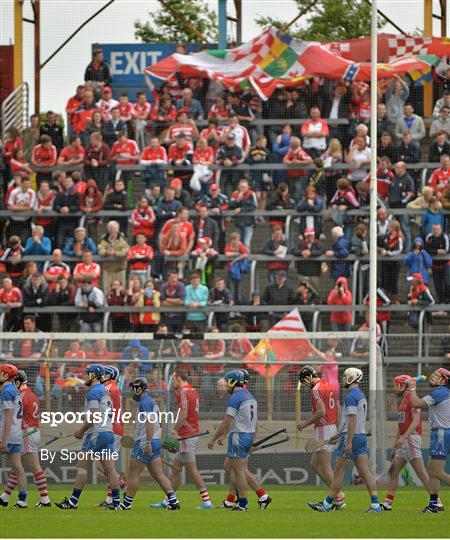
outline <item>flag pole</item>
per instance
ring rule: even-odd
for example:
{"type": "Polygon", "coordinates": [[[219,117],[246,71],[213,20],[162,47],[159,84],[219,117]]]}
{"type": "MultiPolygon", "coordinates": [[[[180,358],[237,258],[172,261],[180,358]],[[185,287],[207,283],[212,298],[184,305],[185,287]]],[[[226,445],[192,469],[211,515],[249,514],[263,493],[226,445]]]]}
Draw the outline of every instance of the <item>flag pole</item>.
{"type": "MultiPolygon", "coordinates": [[[[377,206],[377,177],[376,173],[377,167],[377,47],[378,43],[377,34],[377,0],[372,0],[371,21],[371,97],[370,142],[371,150],[370,173],[370,229],[369,246],[370,266],[369,283],[370,289],[369,293],[370,297],[369,308],[369,421],[372,434],[376,435],[376,398],[377,382],[376,378],[377,364],[376,300],[377,280],[377,237],[376,228],[377,206]]],[[[373,436],[370,444],[369,455],[372,471],[376,470],[376,436],[373,436]]]]}

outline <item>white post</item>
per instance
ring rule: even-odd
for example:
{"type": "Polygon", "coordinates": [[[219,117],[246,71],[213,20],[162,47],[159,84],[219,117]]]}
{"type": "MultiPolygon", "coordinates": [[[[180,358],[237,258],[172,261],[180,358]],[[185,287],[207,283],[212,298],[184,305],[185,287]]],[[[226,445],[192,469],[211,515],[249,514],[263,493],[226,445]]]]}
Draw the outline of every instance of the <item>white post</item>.
{"type": "Polygon", "coordinates": [[[377,166],[377,41],[377,0],[372,0],[371,39],[371,112],[370,129],[371,149],[370,178],[370,235],[369,239],[370,257],[370,272],[369,276],[370,296],[369,313],[370,311],[369,330],[370,355],[369,360],[369,419],[372,435],[369,454],[372,470],[376,471],[376,449],[377,445],[376,428],[376,403],[377,379],[376,375],[377,367],[376,302],[377,276],[377,240],[376,227],[377,205],[377,178],[376,174],[377,166]]]}

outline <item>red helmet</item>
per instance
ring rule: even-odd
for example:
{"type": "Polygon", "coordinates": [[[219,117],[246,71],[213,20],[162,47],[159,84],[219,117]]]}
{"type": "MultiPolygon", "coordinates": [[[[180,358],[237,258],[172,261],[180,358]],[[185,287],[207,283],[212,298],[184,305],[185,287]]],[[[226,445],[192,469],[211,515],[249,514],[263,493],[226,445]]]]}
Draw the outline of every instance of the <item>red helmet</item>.
{"type": "Polygon", "coordinates": [[[436,373],[439,377],[444,378],[447,382],[447,384],[450,380],[450,371],[445,368],[439,368],[432,373],[436,373]]]}
{"type": "Polygon", "coordinates": [[[397,376],[393,379],[395,384],[408,386],[410,381],[411,381],[412,377],[408,375],[403,374],[397,376]]]}
{"type": "Polygon", "coordinates": [[[19,370],[18,369],[15,365],[9,364],[0,364],[0,373],[4,373],[9,377],[7,378],[11,380],[14,379],[17,375],[19,370]]]}

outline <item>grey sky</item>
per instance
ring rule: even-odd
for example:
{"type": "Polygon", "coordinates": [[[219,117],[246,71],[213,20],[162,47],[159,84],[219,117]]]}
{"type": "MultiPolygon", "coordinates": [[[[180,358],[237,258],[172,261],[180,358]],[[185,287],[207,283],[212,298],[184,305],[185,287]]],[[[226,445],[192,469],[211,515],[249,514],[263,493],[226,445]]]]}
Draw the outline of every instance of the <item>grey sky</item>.
{"type": "MultiPolygon", "coordinates": [[[[133,22],[138,19],[146,20],[148,12],[158,8],[158,0],[117,0],[96,19],[90,23],[43,69],[41,77],[41,110],[52,109],[62,113],[68,97],[73,94],[75,86],[82,81],[85,68],[90,59],[91,43],[135,43],[133,22]]],[[[41,61],[45,60],[84,20],[105,4],[107,0],[41,0],[41,61]]],[[[243,0],[243,39],[247,40],[257,35],[259,29],[253,22],[255,15],[273,15],[275,5],[276,15],[290,21],[296,14],[296,3],[292,0],[243,0]]],[[[412,32],[423,26],[423,0],[378,0],[379,8],[400,25],[407,32],[412,32]]],[[[0,44],[13,43],[13,0],[0,0],[0,44]]],[[[24,79],[29,81],[32,93],[34,64],[33,29],[32,24],[24,23],[24,46],[25,50],[24,71],[24,79]]],[[[25,17],[32,18],[32,10],[28,0],[24,10],[25,17]]],[[[208,0],[212,10],[217,8],[217,0],[208,0]]],[[[436,20],[434,28],[435,35],[439,35],[440,27],[436,20]]],[[[384,31],[396,33],[394,29],[388,25],[384,31]]],[[[434,0],[436,13],[438,11],[438,0],[434,0]]],[[[347,2],[343,0],[343,10],[347,2]]],[[[231,10],[233,2],[229,1],[231,10]]]]}

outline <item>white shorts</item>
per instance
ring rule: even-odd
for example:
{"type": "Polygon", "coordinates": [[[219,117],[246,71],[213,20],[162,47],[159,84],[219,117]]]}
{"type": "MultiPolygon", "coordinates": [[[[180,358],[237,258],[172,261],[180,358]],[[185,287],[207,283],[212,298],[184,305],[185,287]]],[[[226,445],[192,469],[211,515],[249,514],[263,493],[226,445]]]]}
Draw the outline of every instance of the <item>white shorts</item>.
{"type": "MultiPolygon", "coordinates": [[[[335,424],[330,425],[326,425],[317,427],[314,428],[315,436],[315,440],[327,440],[337,435],[337,429],[335,424]]],[[[329,452],[329,453],[334,451],[336,445],[328,444],[316,450],[315,452],[329,452]]]]}
{"type": "Polygon", "coordinates": [[[39,447],[41,439],[41,435],[39,429],[35,432],[27,436],[25,434],[35,428],[30,428],[23,432],[23,454],[30,453],[36,453],[39,451],[39,447]]]}
{"type": "Polygon", "coordinates": [[[415,458],[422,457],[421,444],[421,436],[416,434],[411,434],[405,442],[396,452],[395,457],[401,458],[409,462],[415,458]]]}
{"type": "Polygon", "coordinates": [[[114,452],[120,453],[121,447],[121,442],[122,436],[114,434],[114,438],[113,449],[114,452]]]}
{"type": "Polygon", "coordinates": [[[174,459],[180,462],[188,463],[196,461],[195,452],[199,439],[199,437],[194,437],[184,440],[180,441],[180,451],[174,455],[174,459]]]}

